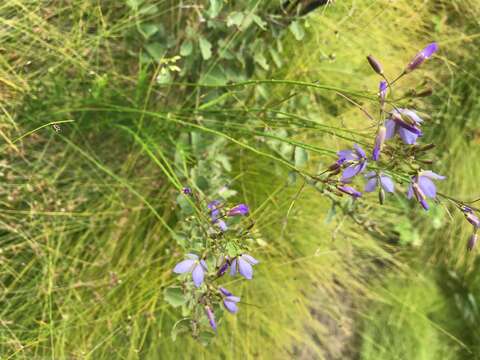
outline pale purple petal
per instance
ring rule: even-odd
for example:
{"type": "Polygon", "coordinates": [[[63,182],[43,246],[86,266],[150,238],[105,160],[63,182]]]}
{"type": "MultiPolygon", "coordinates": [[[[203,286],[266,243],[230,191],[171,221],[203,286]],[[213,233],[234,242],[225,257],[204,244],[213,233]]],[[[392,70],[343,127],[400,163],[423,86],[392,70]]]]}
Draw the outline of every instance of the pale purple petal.
{"type": "Polygon", "coordinates": [[[247,279],[252,279],[253,275],[253,270],[251,265],[241,257],[237,259],[239,260],[238,261],[239,273],[247,279]]]}
{"type": "Polygon", "coordinates": [[[230,267],[231,269],[230,274],[231,276],[235,276],[237,272],[237,260],[235,257],[232,262],[230,267]]]}
{"type": "Polygon", "coordinates": [[[220,229],[223,233],[224,232],[228,230],[228,227],[226,223],[224,222],[226,221],[220,220],[216,220],[215,223],[220,229]]]}
{"type": "Polygon", "coordinates": [[[224,299],[223,303],[226,309],[231,313],[236,313],[238,312],[238,308],[236,302],[232,301],[229,301],[230,296],[229,298],[224,299]]]}
{"type": "Polygon", "coordinates": [[[401,113],[407,116],[411,119],[418,124],[423,122],[423,119],[418,116],[418,115],[415,111],[408,109],[401,109],[401,113]]]}
{"type": "Polygon", "coordinates": [[[254,265],[258,264],[258,260],[257,260],[251,256],[247,254],[244,254],[240,256],[242,257],[242,258],[250,263],[250,264],[254,265]]]}
{"type": "Polygon", "coordinates": [[[199,264],[197,264],[194,268],[192,272],[192,278],[194,283],[196,287],[200,287],[204,279],[204,272],[203,267],[199,264]]]}
{"type": "Polygon", "coordinates": [[[435,173],[432,171],[428,170],[426,171],[422,171],[420,174],[420,176],[429,177],[427,178],[438,180],[442,180],[446,179],[446,177],[435,173]]]}
{"type": "Polygon", "coordinates": [[[338,151],[337,154],[339,157],[339,158],[347,160],[357,160],[358,158],[357,154],[352,150],[340,150],[342,151],[338,151]]]}
{"type": "Polygon", "coordinates": [[[348,167],[343,171],[341,179],[343,181],[347,179],[351,178],[355,176],[359,173],[361,169],[361,165],[353,165],[348,167]]]}
{"type": "Polygon", "coordinates": [[[398,133],[399,135],[406,144],[415,144],[418,135],[417,135],[402,127],[398,127],[398,133]]]}
{"type": "Polygon", "coordinates": [[[366,175],[365,173],[365,178],[369,179],[376,176],[376,172],[375,171],[372,171],[368,172],[366,175]]]}
{"type": "Polygon", "coordinates": [[[422,200],[421,198],[420,203],[425,210],[427,211],[429,210],[429,206],[427,202],[423,199],[422,200]]]}
{"type": "Polygon", "coordinates": [[[419,186],[422,191],[427,197],[434,198],[436,195],[436,187],[432,180],[427,177],[421,176],[419,176],[418,183],[419,186]]]}
{"type": "Polygon", "coordinates": [[[227,216],[248,215],[249,211],[249,207],[245,204],[239,204],[237,205],[228,211],[227,216]]]}
{"type": "Polygon", "coordinates": [[[355,144],[354,143],[354,147],[356,151],[359,156],[359,157],[364,158],[366,157],[366,153],[364,151],[359,145],[355,144]]]}
{"type": "Polygon", "coordinates": [[[365,187],[365,192],[373,192],[375,189],[377,185],[377,178],[375,177],[369,179],[365,187]]]}
{"type": "Polygon", "coordinates": [[[195,264],[195,260],[189,259],[188,260],[184,260],[179,263],[174,267],[173,272],[179,274],[185,273],[187,272],[191,272],[195,264]]]}
{"type": "Polygon", "coordinates": [[[206,272],[208,269],[206,262],[204,260],[200,260],[200,263],[203,267],[206,272]]]}
{"type": "Polygon", "coordinates": [[[396,128],[396,124],[395,121],[391,120],[387,120],[385,124],[386,130],[385,139],[390,139],[394,137],[396,128]]]}
{"type": "Polygon", "coordinates": [[[423,56],[428,59],[429,58],[438,50],[438,44],[435,42],[433,42],[426,46],[422,51],[423,56]]]}
{"type": "Polygon", "coordinates": [[[207,318],[208,318],[210,325],[215,332],[217,331],[217,328],[214,316],[214,314],[210,307],[207,306],[206,309],[207,318]]]}
{"type": "Polygon", "coordinates": [[[385,175],[381,175],[380,178],[380,182],[383,189],[388,192],[394,192],[394,184],[391,178],[385,175]]]}
{"type": "Polygon", "coordinates": [[[407,198],[410,199],[412,198],[414,194],[413,187],[410,183],[407,193],[407,198]]]}

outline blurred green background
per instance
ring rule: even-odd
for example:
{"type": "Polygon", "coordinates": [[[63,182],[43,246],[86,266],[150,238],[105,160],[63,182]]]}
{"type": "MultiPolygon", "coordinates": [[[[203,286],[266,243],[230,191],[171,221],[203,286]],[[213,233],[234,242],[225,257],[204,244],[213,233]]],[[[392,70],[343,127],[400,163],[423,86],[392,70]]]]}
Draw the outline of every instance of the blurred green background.
{"type": "Polygon", "coordinates": [[[372,107],[378,79],[364,58],[371,53],[381,60],[387,74],[398,74],[415,53],[434,40],[441,46],[437,56],[401,84],[405,89],[432,86],[435,95],[413,104],[429,116],[424,141],[436,143],[433,168],[448,178],[439,185],[442,192],[464,199],[479,198],[480,146],[480,66],[478,60],[480,0],[349,0],[330,2],[304,15],[308,1],[293,2],[250,0],[235,1],[131,0],[11,0],[0,3],[0,133],[3,151],[0,166],[0,358],[15,359],[480,359],[480,278],[476,253],[465,251],[470,230],[462,216],[443,203],[426,213],[403,197],[405,185],[381,207],[374,196],[365,198],[355,222],[342,209],[291,172],[292,167],[314,172],[332,163],[336,151],[355,142],[370,144],[375,134],[363,112],[337,94],[343,92],[366,108],[372,107]],[[252,207],[259,241],[252,245],[260,262],[253,282],[224,280],[244,301],[238,314],[220,319],[218,336],[199,339],[172,330],[182,311],[165,302],[163,290],[176,281],[170,270],[180,257],[178,198],[180,186],[192,186],[214,195],[226,184],[237,193],[231,197],[252,207]],[[227,86],[233,82],[248,82],[242,86],[227,86]]]}

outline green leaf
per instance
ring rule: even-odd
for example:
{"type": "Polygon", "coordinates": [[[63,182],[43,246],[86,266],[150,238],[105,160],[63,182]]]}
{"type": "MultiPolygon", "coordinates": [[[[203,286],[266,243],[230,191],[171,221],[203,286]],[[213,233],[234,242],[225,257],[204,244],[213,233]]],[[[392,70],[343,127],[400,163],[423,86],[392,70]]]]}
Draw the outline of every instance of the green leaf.
{"type": "Polygon", "coordinates": [[[144,15],[154,15],[158,13],[159,11],[159,10],[158,6],[154,4],[149,4],[151,5],[146,5],[141,7],[139,11],[139,14],[144,15]]]}
{"type": "Polygon", "coordinates": [[[304,30],[301,24],[297,21],[293,21],[290,25],[289,28],[292,33],[296,39],[297,40],[299,41],[303,39],[305,35],[305,34],[304,30]]]}
{"type": "Polygon", "coordinates": [[[223,4],[221,3],[224,1],[220,0],[210,0],[210,6],[207,13],[212,18],[216,17],[220,12],[222,8],[223,4]]]}
{"type": "Polygon", "coordinates": [[[212,44],[206,39],[202,36],[199,39],[199,44],[202,56],[203,59],[206,60],[210,59],[212,55],[212,44]]]}
{"type": "Polygon", "coordinates": [[[139,6],[143,3],[144,0],[126,0],[126,3],[131,9],[136,10],[137,10],[139,6]]]}
{"type": "Polygon", "coordinates": [[[269,70],[269,66],[266,58],[262,52],[258,51],[256,53],[255,51],[254,58],[255,62],[260,65],[263,69],[268,70],[269,70]]]}
{"type": "Polygon", "coordinates": [[[181,319],[174,324],[171,331],[171,335],[172,341],[174,341],[175,342],[178,335],[182,333],[188,332],[190,329],[189,324],[185,322],[190,319],[181,319]]]}
{"type": "Polygon", "coordinates": [[[167,303],[174,307],[178,307],[181,306],[187,302],[187,300],[184,294],[182,289],[179,287],[169,287],[164,290],[164,298],[167,303]]]}
{"type": "Polygon", "coordinates": [[[227,26],[230,27],[236,25],[234,26],[240,27],[244,19],[244,14],[241,12],[232,12],[227,18],[227,26]]]}
{"type": "Polygon", "coordinates": [[[152,43],[148,44],[145,45],[145,48],[150,56],[154,59],[158,61],[164,57],[166,51],[165,47],[161,44],[157,42],[156,43],[152,43]]]}
{"type": "Polygon", "coordinates": [[[303,148],[299,147],[296,147],[295,150],[295,156],[294,154],[295,162],[295,166],[298,167],[303,167],[301,166],[307,165],[306,164],[308,160],[308,155],[307,151],[303,148]]]}
{"type": "Polygon", "coordinates": [[[263,30],[267,30],[266,25],[268,24],[264,21],[258,16],[254,14],[252,14],[252,18],[255,23],[263,30]]]}
{"type": "Polygon", "coordinates": [[[139,30],[143,36],[147,39],[156,33],[159,29],[160,28],[156,25],[151,23],[143,23],[139,25],[139,30]]]}
{"type": "Polygon", "coordinates": [[[192,53],[193,47],[193,45],[191,41],[189,40],[187,40],[183,42],[180,49],[180,55],[183,56],[188,56],[192,53]]]}
{"type": "Polygon", "coordinates": [[[271,46],[269,47],[269,51],[273,61],[277,67],[277,68],[281,68],[283,64],[283,63],[279,54],[275,48],[271,46]]]}

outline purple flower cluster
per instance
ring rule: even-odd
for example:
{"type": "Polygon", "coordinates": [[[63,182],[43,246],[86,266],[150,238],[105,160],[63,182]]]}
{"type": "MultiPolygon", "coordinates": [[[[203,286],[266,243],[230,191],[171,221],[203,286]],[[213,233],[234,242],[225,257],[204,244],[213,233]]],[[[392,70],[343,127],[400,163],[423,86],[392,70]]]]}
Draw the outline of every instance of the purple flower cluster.
{"type": "MultiPolygon", "coordinates": [[[[392,139],[397,135],[406,145],[414,145],[423,134],[421,127],[424,121],[413,109],[394,107],[384,117],[387,93],[391,85],[386,77],[379,61],[369,55],[367,59],[372,69],[385,80],[380,81],[378,94],[382,119],[379,123],[372,151],[371,160],[378,162],[384,149],[386,141],[392,139]]],[[[354,178],[368,168],[368,160],[365,152],[358,144],[354,144],[354,149],[342,150],[337,153],[339,159],[328,169],[335,174],[342,172],[339,184],[336,185],[337,190],[350,196],[354,199],[361,197],[362,193],[350,185],[354,178]]],[[[409,199],[414,196],[425,210],[429,209],[428,199],[434,199],[436,195],[436,187],[433,180],[442,180],[446,178],[431,171],[420,170],[412,176],[407,195],[409,199]]],[[[365,192],[369,193],[378,190],[380,203],[383,204],[386,193],[394,193],[395,187],[392,178],[383,171],[378,171],[379,165],[375,165],[373,171],[368,172],[365,176],[367,182],[365,186],[365,192]]],[[[438,47],[436,43],[432,43],[416,55],[414,59],[408,64],[406,69],[400,77],[417,68],[437,51],[438,47]]]]}
{"type": "MultiPolygon", "coordinates": [[[[211,252],[207,249],[202,257],[195,254],[190,253],[186,255],[186,259],[175,265],[173,272],[177,274],[191,274],[191,278],[196,288],[201,288],[204,293],[199,299],[198,304],[204,307],[205,313],[211,327],[216,333],[217,329],[213,304],[222,302],[225,309],[231,313],[237,313],[240,297],[235,296],[222,286],[217,291],[212,292],[213,287],[211,281],[223,276],[229,271],[231,276],[235,276],[239,274],[248,280],[253,279],[253,266],[259,262],[249,254],[241,253],[235,256],[221,255],[220,265],[216,273],[208,276],[208,266],[204,258],[211,252]],[[202,287],[203,282],[207,285],[202,287]]],[[[250,211],[249,207],[245,204],[239,204],[229,208],[224,206],[220,200],[213,200],[207,204],[208,214],[210,219],[210,223],[219,228],[222,233],[226,232],[229,228],[226,222],[228,218],[248,215],[250,211]]],[[[193,195],[190,189],[184,188],[182,191],[184,195],[193,195]]],[[[213,255],[215,258],[218,254],[215,249],[213,255]]]]}

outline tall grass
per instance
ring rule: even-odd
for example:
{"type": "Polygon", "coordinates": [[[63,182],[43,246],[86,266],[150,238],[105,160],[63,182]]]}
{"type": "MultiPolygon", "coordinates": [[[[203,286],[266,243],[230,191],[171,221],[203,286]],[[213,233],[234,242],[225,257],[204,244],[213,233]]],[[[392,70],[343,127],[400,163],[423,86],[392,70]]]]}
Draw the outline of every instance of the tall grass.
{"type": "MultiPolygon", "coordinates": [[[[444,345],[445,338],[459,345],[429,320],[424,283],[414,283],[405,295],[396,284],[388,293],[375,280],[385,273],[397,274],[400,270],[413,277],[402,256],[395,253],[398,248],[349,223],[349,218],[329,212],[331,203],[297,177],[295,184],[288,180],[292,165],[281,150],[291,145],[307,149],[311,162],[301,169],[313,172],[330,162],[335,151],[351,141],[367,141],[373,130],[361,111],[336,93],[321,86],[337,88],[368,107],[377,82],[363,58],[370,52],[384,60],[388,73],[397,72],[431,37],[433,2],[415,1],[346,1],[325,7],[307,20],[306,38],[300,43],[291,35],[284,37],[284,67],[257,71],[256,79],[278,79],[309,83],[309,87],[284,81],[255,83],[233,89],[213,84],[202,87],[185,84],[199,80],[212,69],[200,61],[194,73],[182,75],[180,83],[160,87],[156,82],[159,64],[148,65],[141,60],[146,51],[137,34],[138,18],[156,17],[175,38],[179,47],[185,35],[178,19],[196,19],[195,11],[170,1],[151,2],[159,8],[157,15],[133,13],[123,2],[102,3],[77,1],[59,2],[14,0],[0,5],[0,90],[4,144],[1,223],[2,246],[0,350],[4,358],[275,358],[339,358],[351,356],[361,348],[366,358],[402,349],[406,344],[374,330],[358,337],[360,316],[372,319],[372,330],[383,322],[386,310],[369,313],[371,304],[389,299],[394,324],[403,331],[426,329],[445,356],[451,353],[444,345]],[[222,318],[219,334],[208,347],[182,333],[173,342],[170,330],[182,314],[164,302],[162,290],[175,280],[170,270],[180,254],[173,235],[178,226],[176,196],[182,183],[195,183],[189,168],[206,161],[206,155],[187,145],[177,162],[180,139],[186,133],[213,142],[222,138],[221,146],[232,162],[231,186],[239,192],[236,199],[248,202],[254,210],[256,230],[264,241],[254,245],[262,262],[251,284],[228,280],[227,285],[243,298],[239,316],[222,318]],[[60,125],[60,133],[46,126],[15,143],[11,141],[50,121],[74,120],[60,125]],[[422,301],[420,310],[411,311],[411,299],[422,301]]],[[[437,12],[435,36],[443,43],[469,38],[441,18],[450,14],[437,12]]],[[[453,191],[468,194],[467,182],[448,182],[453,191]]],[[[465,91],[455,78],[445,91],[450,95],[465,91]]],[[[437,126],[450,145],[453,130],[442,123],[437,126]]],[[[463,173],[474,177],[473,167],[453,161],[463,173]]],[[[452,156],[462,156],[463,141],[458,140],[458,150],[450,149],[452,156]]],[[[427,71],[436,87],[438,74],[431,66],[427,71]]],[[[422,354],[429,355],[425,342],[417,338],[422,354]]],[[[445,107],[445,119],[449,119],[456,106],[445,107]]],[[[229,40],[243,36],[236,29],[227,36],[229,40]]],[[[384,210],[400,213],[397,202],[384,210]]],[[[443,253],[444,247],[435,246],[434,254],[443,253]]],[[[436,297],[442,292],[432,285],[436,297]]],[[[454,124],[457,134],[464,129],[454,124]]]]}

